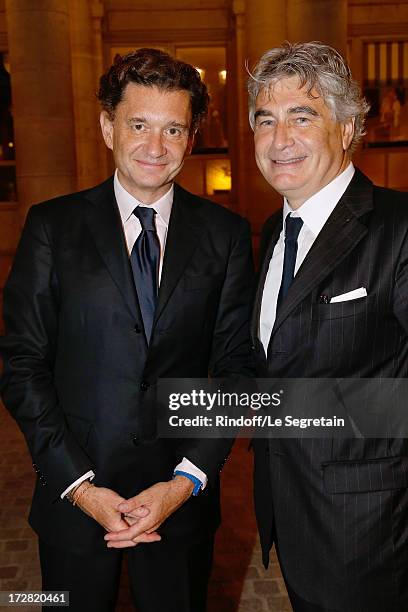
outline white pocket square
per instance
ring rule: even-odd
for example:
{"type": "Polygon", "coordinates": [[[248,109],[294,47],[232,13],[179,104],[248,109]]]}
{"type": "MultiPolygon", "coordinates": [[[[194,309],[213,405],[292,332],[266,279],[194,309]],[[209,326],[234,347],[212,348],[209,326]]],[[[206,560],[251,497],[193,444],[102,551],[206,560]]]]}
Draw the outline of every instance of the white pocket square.
{"type": "Polygon", "coordinates": [[[359,288],[351,291],[340,295],[335,296],[330,299],[330,303],[334,303],[348,301],[353,300],[367,296],[367,293],[366,288],[362,287],[359,288]]]}

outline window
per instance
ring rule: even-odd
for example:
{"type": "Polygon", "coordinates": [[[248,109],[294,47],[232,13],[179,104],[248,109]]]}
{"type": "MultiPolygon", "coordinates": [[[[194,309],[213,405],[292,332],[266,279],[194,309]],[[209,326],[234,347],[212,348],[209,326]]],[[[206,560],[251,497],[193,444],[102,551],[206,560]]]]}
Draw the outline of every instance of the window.
{"type": "Polygon", "coordinates": [[[407,145],[408,141],[408,41],[371,41],[363,44],[364,94],[371,106],[367,119],[367,134],[364,140],[368,146],[383,146],[388,143],[393,146],[400,144],[407,145]]]}
{"type": "Polygon", "coordinates": [[[227,103],[227,87],[226,52],[225,47],[178,47],[176,51],[176,57],[196,67],[207,87],[210,97],[209,111],[208,116],[196,138],[193,153],[204,152],[213,153],[217,151],[225,153],[228,147],[227,103]]]}

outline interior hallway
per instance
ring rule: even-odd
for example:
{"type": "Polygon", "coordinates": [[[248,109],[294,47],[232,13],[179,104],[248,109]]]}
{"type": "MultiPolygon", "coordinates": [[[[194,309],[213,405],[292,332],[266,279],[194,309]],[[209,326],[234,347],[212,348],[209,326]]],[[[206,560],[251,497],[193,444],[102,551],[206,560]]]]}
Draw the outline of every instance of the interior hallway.
{"type": "MultiPolygon", "coordinates": [[[[214,569],[210,587],[208,612],[291,612],[290,606],[275,557],[267,573],[262,566],[253,513],[251,486],[252,454],[247,451],[248,440],[239,440],[223,471],[222,485],[223,499],[223,523],[217,535],[214,569]]],[[[26,522],[35,475],[21,434],[4,408],[0,407],[0,591],[13,591],[40,590],[40,578],[35,535],[26,522]]],[[[129,612],[133,609],[129,601],[126,573],[124,571],[117,612],[129,612]]],[[[21,612],[39,610],[38,607],[18,607],[21,612]]],[[[5,611],[11,609],[0,606],[5,611]]]]}

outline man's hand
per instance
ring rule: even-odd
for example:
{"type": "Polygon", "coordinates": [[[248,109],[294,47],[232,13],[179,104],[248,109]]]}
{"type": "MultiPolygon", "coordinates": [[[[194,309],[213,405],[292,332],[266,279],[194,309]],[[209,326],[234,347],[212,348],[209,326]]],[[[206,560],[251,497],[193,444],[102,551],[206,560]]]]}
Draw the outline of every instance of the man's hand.
{"type": "Polygon", "coordinates": [[[173,480],[156,484],[129,500],[121,502],[118,506],[118,510],[126,515],[136,516],[140,519],[133,525],[124,530],[112,531],[104,536],[108,547],[119,548],[134,546],[141,542],[145,542],[148,535],[156,537],[156,541],[162,538],[155,532],[165,520],[187,500],[192,494],[194,487],[193,483],[186,477],[177,475],[173,480]],[[139,513],[142,506],[150,511],[145,517],[139,518],[139,513]]]}
{"type": "MultiPolygon", "coordinates": [[[[78,501],[77,506],[89,516],[95,520],[107,531],[117,531],[126,529],[130,526],[123,517],[117,506],[125,499],[112,490],[107,488],[91,486],[87,483],[82,483],[75,492],[75,497],[78,501]],[[87,489],[82,493],[84,488],[87,489]]],[[[132,521],[138,520],[149,513],[148,509],[143,507],[132,513],[133,514],[132,521]]],[[[139,541],[147,542],[156,541],[154,534],[142,534],[139,541]]]]}

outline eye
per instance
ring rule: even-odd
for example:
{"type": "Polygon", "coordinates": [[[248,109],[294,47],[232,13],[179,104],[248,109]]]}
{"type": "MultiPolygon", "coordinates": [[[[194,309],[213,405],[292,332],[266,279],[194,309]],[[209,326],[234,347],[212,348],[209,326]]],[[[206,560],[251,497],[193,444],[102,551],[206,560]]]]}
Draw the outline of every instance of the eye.
{"type": "Polygon", "coordinates": [[[180,128],[174,127],[169,127],[167,130],[167,134],[170,136],[174,137],[178,137],[182,135],[182,131],[180,128]]]}
{"type": "Polygon", "coordinates": [[[140,123],[133,123],[131,127],[133,131],[139,132],[143,131],[144,127],[144,124],[140,123]]]}
{"type": "Polygon", "coordinates": [[[295,118],[295,124],[298,125],[307,125],[310,123],[310,119],[307,117],[301,116],[303,117],[299,117],[295,118]]]}
{"type": "Polygon", "coordinates": [[[272,127],[275,125],[275,121],[272,119],[260,119],[256,124],[256,128],[265,128],[272,127]]]}

